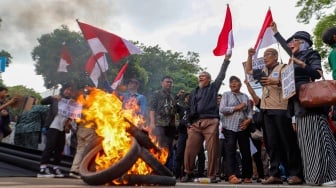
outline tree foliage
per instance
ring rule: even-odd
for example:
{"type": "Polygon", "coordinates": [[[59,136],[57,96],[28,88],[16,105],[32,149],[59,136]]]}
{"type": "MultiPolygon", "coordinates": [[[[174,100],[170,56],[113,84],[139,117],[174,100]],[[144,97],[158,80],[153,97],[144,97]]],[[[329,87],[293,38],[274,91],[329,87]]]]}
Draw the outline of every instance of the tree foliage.
{"type": "Polygon", "coordinates": [[[326,16],[326,9],[332,8],[336,6],[335,5],[336,0],[298,0],[296,4],[296,7],[302,7],[302,8],[299,12],[296,18],[299,22],[307,24],[308,24],[314,15],[318,20],[326,16]]]}
{"type": "Polygon", "coordinates": [[[77,80],[82,80],[80,76],[83,76],[85,71],[84,67],[87,60],[90,54],[90,52],[86,42],[80,33],[70,31],[67,26],[62,25],[60,29],[56,29],[51,33],[42,35],[38,40],[39,45],[34,48],[32,52],[32,57],[35,62],[35,71],[37,75],[42,75],[44,82],[44,86],[49,89],[54,87],[65,82],[77,80]],[[60,57],[64,41],[66,44],[69,52],[72,58],[72,64],[67,67],[68,73],[61,72],[57,72],[58,64],[59,66],[60,57]]]}
{"type": "MultiPolygon", "coordinates": [[[[165,51],[161,49],[158,45],[154,46],[146,46],[135,41],[134,43],[140,47],[143,52],[142,54],[132,55],[123,59],[119,62],[113,62],[107,54],[107,59],[109,68],[104,75],[100,77],[98,87],[103,88],[107,80],[111,84],[122,66],[128,61],[129,64],[123,78],[123,85],[128,79],[135,78],[141,82],[139,92],[148,95],[154,90],[161,88],[161,78],[166,75],[173,77],[174,83],[173,92],[176,93],[179,89],[183,89],[189,91],[197,86],[197,77],[194,75],[202,69],[199,65],[199,55],[193,52],[189,52],[185,55],[179,52],[165,51]]],[[[91,53],[87,42],[83,37],[81,33],[70,31],[67,26],[62,25],[61,28],[56,29],[51,33],[42,35],[38,40],[39,45],[34,48],[32,52],[32,57],[35,62],[35,72],[43,77],[44,81],[44,86],[49,89],[65,82],[76,82],[79,86],[88,85],[92,85],[92,81],[90,80],[85,72],[85,65],[91,53]],[[56,71],[59,63],[63,42],[66,42],[67,47],[73,63],[67,67],[68,71],[67,73],[56,71]]]]}
{"type": "MultiPolygon", "coordinates": [[[[18,86],[8,87],[8,93],[10,96],[11,97],[17,96],[21,98],[27,96],[31,96],[35,98],[39,101],[41,100],[41,95],[32,89],[30,88],[28,88],[22,85],[16,85],[18,86]]],[[[10,108],[11,116],[15,117],[19,116],[22,112],[22,108],[10,108]]]]}
{"type": "Polygon", "coordinates": [[[332,14],[334,15],[329,15],[324,17],[319,21],[315,27],[314,32],[314,42],[316,50],[318,50],[320,54],[323,58],[323,65],[326,70],[330,71],[330,66],[329,66],[327,58],[329,53],[331,49],[328,45],[324,44],[321,37],[325,29],[334,26],[336,26],[336,14],[332,14]]]}
{"type": "Polygon", "coordinates": [[[297,7],[302,7],[296,18],[298,22],[309,24],[315,15],[315,19],[319,20],[314,29],[313,33],[313,37],[315,49],[319,52],[322,58],[324,68],[328,71],[330,71],[330,67],[327,60],[328,54],[330,47],[323,43],[321,37],[324,30],[332,26],[336,26],[336,10],[335,6],[336,0],[317,0],[319,1],[311,0],[299,0],[296,4],[297,7]]]}

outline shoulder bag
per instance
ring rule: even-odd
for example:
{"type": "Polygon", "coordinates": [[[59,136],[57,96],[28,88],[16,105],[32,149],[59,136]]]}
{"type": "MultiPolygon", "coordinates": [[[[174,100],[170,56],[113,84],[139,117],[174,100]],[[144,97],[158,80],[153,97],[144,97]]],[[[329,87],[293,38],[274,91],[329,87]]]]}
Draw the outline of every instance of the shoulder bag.
{"type": "Polygon", "coordinates": [[[325,79],[322,72],[318,71],[323,79],[320,81],[312,82],[304,84],[301,85],[299,92],[299,96],[300,104],[304,107],[309,108],[325,106],[328,106],[336,104],[336,80],[325,80],[325,79]]]}

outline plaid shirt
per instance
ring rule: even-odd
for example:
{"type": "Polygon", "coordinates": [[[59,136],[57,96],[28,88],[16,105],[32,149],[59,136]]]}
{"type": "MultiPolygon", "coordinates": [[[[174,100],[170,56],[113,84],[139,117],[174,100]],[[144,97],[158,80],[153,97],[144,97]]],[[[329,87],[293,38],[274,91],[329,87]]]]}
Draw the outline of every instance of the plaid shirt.
{"type": "Polygon", "coordinates": [[[237,132],[241,131],[239,125],[241,120],[243,120],[247,118],[251,118],[252,120],[252,110],[249,98],[246,94],[242,93],[236,93],[229,91],[230,92],[225,92],[223,93],[219,109],[220,113],[224,114],[222,120],[221,118],[222,124],[222,125],[225,129],[237,132]],[[246,103],[247,107],[242,110],[234,112],[234,107],[240,104],[241,103],[246,103]]]}

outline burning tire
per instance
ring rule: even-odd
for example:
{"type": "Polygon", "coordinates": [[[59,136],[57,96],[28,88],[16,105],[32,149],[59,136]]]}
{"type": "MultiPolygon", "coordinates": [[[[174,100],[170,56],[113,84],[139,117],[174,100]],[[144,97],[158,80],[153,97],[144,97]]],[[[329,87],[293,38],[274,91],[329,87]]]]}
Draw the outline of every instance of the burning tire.
{"type": "Polygon", "coordinates": [[[154,171],[155,172],[159,175],[164,176],[173,176],[173,173],[165,166],[154,157],[147,149],[142,147],[141,150],[140,154],[140,158],[148,164],[154,171]]]}
{"type": "Polygon", "coordinates": [[[151,175],[127,175],[123,178],[128,182],[128,185],[154,185],[171,186],[175,186],[176,184],[176,178],[167,176],[151,175]]]}
{"type": "Polygon", "coordinates": [[[96,154],[102,151],[103,150],[102,145],[103,144],[100,144],[94,147],[83,159],[79,169],[81,176],[82,180],[86,183],[90,185],[102,185],[108,183],[117,178],[121,176],[125,173],[131,168],[138,158],[139,156],[140,151],[140,147],[137,141],[133,137],[132,141],[132,145],[128,153],[121,159],[108,168],[100,171],[94,171],[94,160],[96,156],[96,154]]]}

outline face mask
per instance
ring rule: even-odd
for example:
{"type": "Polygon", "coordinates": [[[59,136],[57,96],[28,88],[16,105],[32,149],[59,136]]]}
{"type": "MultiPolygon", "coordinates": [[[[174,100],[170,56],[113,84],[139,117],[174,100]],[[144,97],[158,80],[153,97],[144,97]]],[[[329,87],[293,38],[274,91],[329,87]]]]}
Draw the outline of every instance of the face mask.
{"type": "Polygon", "coordinates": [[[300,44],[300,48],[299,51],[303,51],[308,49],[310,46],[311,45],[307,44],[309,43],[303,40],[302,41],[300,44]]]}

